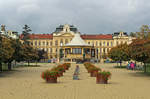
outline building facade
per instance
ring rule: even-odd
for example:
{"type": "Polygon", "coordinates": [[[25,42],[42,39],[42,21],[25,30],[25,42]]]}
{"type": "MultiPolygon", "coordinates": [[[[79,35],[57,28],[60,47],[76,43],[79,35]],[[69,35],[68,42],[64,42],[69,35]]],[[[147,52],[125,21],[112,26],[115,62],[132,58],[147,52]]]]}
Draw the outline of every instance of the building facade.
{"type": "Polygon", "coordinates": [[[0,35],[14,39],[18,39],[19,38],[18,33],[18,32],[10,30],[6,31],[5,26],[6,25],[1,25],[1,28],[0,35]]]}
{"type": "Polygon", "coordinates": [[[111,34],[81,34],[75,26],[66,24],[64,25],[60,25],[60,26],[56,28],[55,32],[54,32],[50,34],[31,34],[29,40],[31,45],[35,48],[40,49],[44,49],[48,54],[48,59],[55,59],[59,60],[61,56],[61,52],[60,49],[61,49],[67,44],[71,42],[74,37],[76,33],[80,34],[81,39],[83,39],[85,43],[91,45],[94,50],[94,58],[98,60],[102,60],[107,54],[109,50],[113,47],[117,46],[117,45],[125,43],[130,44],[134,38],[130,37],[127,33],[123,32],[118,32],[111,34]]]}

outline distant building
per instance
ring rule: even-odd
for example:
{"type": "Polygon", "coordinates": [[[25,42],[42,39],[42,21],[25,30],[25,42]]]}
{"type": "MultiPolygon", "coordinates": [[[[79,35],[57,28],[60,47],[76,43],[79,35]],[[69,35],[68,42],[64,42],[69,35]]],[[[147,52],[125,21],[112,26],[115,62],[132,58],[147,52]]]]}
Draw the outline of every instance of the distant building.
{"type": "Polygon", "coordinates": [[[2,36],[9,37],[14,39],[18,39],[19,38],[18,33],[19,32],[9,30],[7,31],[6,32],[5,25],[1,25],[1,29],[0,33],[2,36]]]}
{"type": "Polygon", "coordinates": [[[126,32],[118,32],[111,34],[81,34],[75,26],[66,24],[64,25],[60,25],[60,26],[56,28],[55,32],[54,32],[50,34],[31,34],[29,39],[30,43],[34,48],[43,49],[48,52],[48,59],[52,59],[55,58],[58,60],[60,60],[62,58],[66,60],[75,61],[75,59],[80,59],[86,58],[85,53],[88,53],[88,59],[91,59],[100,60],[104,58],[104,56],[106,56],[108,52],[111,48],[120,44],[126,43],[129,44],[131,43],[133,38],[129,36],[128,35],[126,32]],[[80,44],[86,45],[87,43],[87,46],[81,46],[80,47],[79,42],[83,42],[80,44]],[[73,37],[77,38],[76,39],[72,41],[73,37]],[[76,37],[75,36],[77,34],[81,36],[76,37]],[[67,47],[67,44],[70,44],[70,46],[67,47]],[[75,44],[74,46],[71,45],[75,44]],[[72,59],[73,57],[74,59],[72,59]],[[67,54],[68,53],[70,54],[67,54]],[[76,55],[76,58],[75,57],[76,55]]]}

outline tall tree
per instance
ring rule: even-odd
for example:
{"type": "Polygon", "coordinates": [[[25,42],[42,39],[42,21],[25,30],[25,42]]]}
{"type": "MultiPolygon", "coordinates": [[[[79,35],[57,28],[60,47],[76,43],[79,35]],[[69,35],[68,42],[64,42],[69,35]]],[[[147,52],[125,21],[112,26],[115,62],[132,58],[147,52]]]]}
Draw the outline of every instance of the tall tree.
{"type": "Polygon", "coordinates": [[[2,35],[0,33],[0,71],[2,71],[2,57],[3,59],[2,52],[2,35]]]}
{"type": "Polygon", "coordinates": [[[11,70],[12,68],[12,61],[14,61],[14,60],[18,62],[23,61],[23,59],[24,55],[23,57],[24,53],[22,47],[22,43],[18,40],[20,39],[12,39],[10,38],[11,47],[13,48],[14,52],[11,58],[10,56],[6,61],[8,64],[8,70],[11,70]]]}
{"type": "Polygon", "coordinates": [[[2,62],[8,63],[9,62],[9,58],[10,60],[13,55],[14,51],[14,50],[11,44],[11,40],[5,37],[2,37],[2,41],[0,50],[1,52],[0,56],[1,64],[0,62],[1,67],[0,65],[0,69],[2,72],[2,62]]]}
{"type": "Polygon", "coordinates": [[[29,44],[29,42],[27,40],[29,39],[29,35],[31,31],[32,31],[28,25],[24,25],[23,29],[24,29],[22,32],[22,37],[23,35],[22,40],[24,40],[24,43],[29,44]]]}

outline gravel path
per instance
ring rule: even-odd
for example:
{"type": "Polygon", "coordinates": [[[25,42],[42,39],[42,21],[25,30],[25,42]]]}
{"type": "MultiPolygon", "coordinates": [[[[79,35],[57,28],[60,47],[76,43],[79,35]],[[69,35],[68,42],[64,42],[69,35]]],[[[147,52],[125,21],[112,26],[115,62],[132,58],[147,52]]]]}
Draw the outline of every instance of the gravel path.
{"type": "Polygon", "coordinates": [[[13,71],[10,72],[0,73],[0,99],[150,99],[150,77],[144,75],[140,73],[135,73],[137,72],[123,69],[117,69],[113,68],[113,64],[96,64],[96,66],[98,66],[106,70],[108,70],[112,72],[112,77],[109,81],[109,84],[105,85],[106,84],[96,84],[96,78],[94,77],[90,77],[90,74],[88,74],[82,63],[79,65],[80,69],[80,74],[79,76],[80,80],[72,80],[73,73],[75,69],[76,64],[72,64],[71,68],[66,73],[65,72],[63,77],[58,78],[58,83],[56,84],[47,84],[40,76],[42,71],[57,65],[53,64],[44,64],[40,67],[31,67],[17,68],[13,71]]]}

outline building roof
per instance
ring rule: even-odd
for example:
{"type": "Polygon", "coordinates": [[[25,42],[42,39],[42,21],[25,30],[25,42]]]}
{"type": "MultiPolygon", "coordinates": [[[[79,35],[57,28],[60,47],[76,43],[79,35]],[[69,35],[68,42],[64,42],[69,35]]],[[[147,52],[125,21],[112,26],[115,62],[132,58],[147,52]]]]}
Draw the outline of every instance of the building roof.
{"type": "Polygon", "coordinates": [[[113,36],[110,34],[105,34],[93,35],[88,34],[90,35],[88,35],[84,34],[86,35],[81,35],[81,38],[84,39],[113,39],[113,36]]]}
{"type": "MultiPolygon", "coordinates": [[[[86,34],[83,34],[85,35],[81,35],[79,36],[83,39],[113,39],[113,36],[110,34],[99,34],[95,35],[97,34],[93,35],[88,34],[90,35],[86,34]]],[[[30,39],[53,39],[53,34],[30,34],[30,39]]],[[[20,35],[20,38],[24,37],[22,36],[24,35],[20,35]]]]}
{"type": "Polygon", "coordinates": [[[75,33],[79,30],[73,25],[66,24],[64,25],[60,25],[56,28],[55,33],[59,33],[59,32],[63,31],[64,28],[66,28],[66,26],[69,27],[70,31],[75,32],[75,33]]]}
{"type": "Polygon", "coordinates": [[[92,46],[86,43],[85,42],[82,38],[81,38],[79,33],[76,33],[74,37],[71,42],[65,45],[66,46],[92,46]]]}
{"type": "MultiPolygon", "coordinates": [[[[30,34],[29,37],[31,39],[52,39],[53,37],[53,35],[51,34],[30,34]]],[[[20,35],[20,38],[23,38],[23,35],[20,35]]]]}
{"type": "Polygon", "coordinates": [[[118,36],[122,33],[124,36],[128,36],[127,32],[114,32],[113,36],[118,36]]]}

